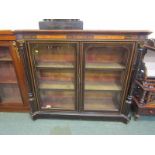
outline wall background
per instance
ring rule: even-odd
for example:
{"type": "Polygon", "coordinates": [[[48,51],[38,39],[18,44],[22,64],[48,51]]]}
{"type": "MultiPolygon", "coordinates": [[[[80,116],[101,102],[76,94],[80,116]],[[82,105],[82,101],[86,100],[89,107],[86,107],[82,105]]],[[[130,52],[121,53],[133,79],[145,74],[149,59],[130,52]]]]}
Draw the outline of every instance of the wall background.
{"type": "MultiPolygon", "coordinates": [[[[148,30],[155,31],[155,17],[154,0],[95,0],[25,0],[5,0],[1,2],[0,17],[0,29],[38,29],[38,21],[39,21],[45,18],[76,18],[80,19],[84,21],[84,29],[94,29],[123,30],[127,29],[148,30]]],[[[155,33],[149,36],[151,37],[155,37],[155,33]]]]}

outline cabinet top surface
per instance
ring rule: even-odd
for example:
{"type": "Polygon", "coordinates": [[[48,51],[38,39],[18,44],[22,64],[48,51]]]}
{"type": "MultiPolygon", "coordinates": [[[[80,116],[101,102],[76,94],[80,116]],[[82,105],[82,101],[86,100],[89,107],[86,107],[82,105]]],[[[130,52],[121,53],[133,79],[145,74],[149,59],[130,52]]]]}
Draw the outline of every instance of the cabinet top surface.
{"type": "Polygon", "coordinates": [[[0,35],[12,35],[13,33],[13,31],[9,30],[0,30],[0,35]]]}
{"type": "Polygon", "coordinates": [[[141,34],[148,35],[152,33],[152,32],[148,30],[15,30],[15,33],[95,33],[110,34],[138,34],[136,35],[140,34],[143,35],[141,34]]]}
{"type": "Polygon", "coordinates": [[[0,30],[0,41],[8,41],[11,40],[9,41],[14,40],[16,39],[14,35],[13,31],[9,30],[0,30]]]}

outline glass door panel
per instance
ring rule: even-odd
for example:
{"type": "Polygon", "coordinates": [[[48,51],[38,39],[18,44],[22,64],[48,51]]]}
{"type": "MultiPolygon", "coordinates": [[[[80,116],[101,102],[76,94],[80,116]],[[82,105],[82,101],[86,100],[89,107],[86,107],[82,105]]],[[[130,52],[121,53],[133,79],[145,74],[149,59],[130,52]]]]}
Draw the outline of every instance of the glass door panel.
{"type": "Polygon", "coordinates": [[[68,91],[60,90],[46,90],[40,89],[41,101],[42,105],[42,109],[60,109],[69,110],[67,109],[73,110],[75,109],[75,105],[73,104],[75,101],[75,95],[73,91],[67,90],[68,91]]]}
{"type": "Polygon", "coordinates": [[[75,77],[77,61],[76,62],[77,56],[76,58],[77,50],[77,44],[73,43],[32,43],[31,42],[30,47],[33,52],[34,60],[35,64],[36,76],[37,85],[39,89],[40,103],[41,109],[48,110],[58,110],[56,109],[65,110],[75,110],[76,108],[76,81],[75,77]]]}
{"type": "Polygon", "coordinates": [[[3,83],[17,83],[16,75],[14,69],[14,67],[12,63],[14,63],[12,61],[8,62],[2,61],[4,62],[0,62],[0,74],[1,72],[0,78],[0,82],[3,83]]]}
{"type": "Polygon", "coordinates": [[[11,56],[9,52],[9,48],[7,47],[0,46],[0,61],[12,61],[12,60],[11,56]]]}
{"type": "Polygon", "coordinates": [[[110,91],[85,91],[85,96],[84,109],[87,110],[92,110],[101,111],[108,110],[113,111],[118,109],[120,107],[118,107],[120,100],[120,92],[110,91]]]}
{"type": "Polygon", "coordinates": [[[8,105],[15,104],[22,104],[22,101],[20,92],[17,80],[16,72],[15,71],[13,62],[12,58],[10,54],[9,47],[0,45],[0,74],[0,104],[8,105]]]}
{"type": "Polygon", "coordinates": [[[125,73],[126,73],[130,50],[132,50],[132,44],[126,43],[113,43],[107,42],[109,43],[85,43],[83,47],[84,59],[85,64],[84,65],[84,95],[83,108],[84,110],[93,111],[118,111],[120,106],[121,101],[121,97],[124,83],[125,73]]]}
{"type": "Polygon", "coordinates": [[[9,84],[5,83],[7,84],[0,84],[0,100],[1,104],[7,104],[16,103],[21,104],[22,102],[22,100],[20,94],[19,88],[17,84],[13,84],[7,83],[9,84]]]}
{"type": "Polygon", "coordinates": [[[89,70],[85,72],[85,90],[113,90],[120,91],[121,89],[121,77],[122,75],[120,71],[112,71],[114,72],[105,70],[104,71],[102,70],[98,71],[96,70],[92,71],[94,70],[89,70]]]}
{"type": "Polygon", "coordinates": [[[86,49],[85,54],[86,66],[84,67],[88,68],[105,69],[124,69],[126,65],[126,61],[128,57],[128,52],[127,48],[123,47],[115,46],[107,46],[109,45],[103,46],[93,45],[86,49]],[[124,52],[125,51],[127,52],[124,52]]]}
{"type": "Polygon", "coordinates": [[[39,80],[39,87],[43,89],[70,89],[74,90],[75,89],[74,86],[74,80],[75,76],[74,78],[75,71],[74,70],[66,69],[62,70],[58,69],[49,70],[51,69],[42,69],[38,71],[37,72],[37,76],[39,80]]]}
{"type": "Polygon", "coordinates": [[[75,50],[76,50],[74,45],[70,44],[60,44],[56,43],[58,44],[38,44],[36,45],[34,50],[35,54],[35,59],[37,67],[47,67],[60,68],[58,67],[65,68],[74,68],[75,62],[75,50]]]}

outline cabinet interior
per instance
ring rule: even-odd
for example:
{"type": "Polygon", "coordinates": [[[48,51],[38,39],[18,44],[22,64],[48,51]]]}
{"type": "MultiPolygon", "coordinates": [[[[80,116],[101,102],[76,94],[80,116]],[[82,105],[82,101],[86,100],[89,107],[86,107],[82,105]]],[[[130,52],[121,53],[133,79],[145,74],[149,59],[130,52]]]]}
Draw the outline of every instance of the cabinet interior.
{"type": "Polygon", "coordinates": [[[97,111],[107,111],[105,110],[113,111],[117,110],[120,108],[121,98],[123,88],[124,78],[126,68],[128,60],[129,50],[128,46],[126,47],[119,46],[119,44],[115,43],[101,44],[103,43],[92,43],[94,44],[89,43],[84,45],[84,63],[85,61],[84,68],[84,97],[83,102],[84,106],[84,110],[97,111]]]}
{"type": "Polygon", "coordinates": [[[48,109],[55,110],[59,109],[62,110],[73,110],[96,111],[116,111],[120,108],[122,91],[123,89],[124,80],[128,62],[129,52],[132,46],[126,44],[122,46],[122,44],[114,43],[103,44],[101,43],[83,43],[83,50],[84,51],[79,50],[77,43],[73,43],[67,42],[63,43],[53,42],[48,43],[44,42],[30,42],[29,45],[30,52],[32,56],[32,61],[34,65],[37,88],[39,89],[38,93],[39,97],[40,107],[44,110],[48,109]],[[77,97],[78,93],[78,100],[83,100],[82,103],[81,109],[76,109],[77,97]],[[79,57],[84,61],[78,61],[79,57]],[[80,78],[82,73],[84,79],[80,78]],[[80,71],[79,68],[80,66],[83,66],[80,71]],[[83,87],[82,88],[81,83],[84,83],[83,87]],[[82,52],[83,52],[83,56],[81,58],[82,52]]]}
{"type": "Polygon", "coordinates": [[[69,43],[46,43],[42,44],[37,43],[35,44],[31,44],[30,48],[33,53],[36,71],[36,75],[37,83],[39,90],[39,97],[41,105],[41,109],[51,109],[56,110],[60,109],[65,110],[75,110],[76,98],[76,79],[75,75],[76,71],[76,64],[77,66],[76,58],[77,46],[74,42],[73,44],[69,43]]]}
{"type": "Polygon", "coordinates": [[[1,72],[0,79],[0,104],[10,104],[8,105],[15,104],[22,104],[22,101],[20,92],[17,80],[16,72],[15,71],[14,64],[13,60],[11,56],[9,47],[4,46],[0,46],[0,74],[1,72]]]}

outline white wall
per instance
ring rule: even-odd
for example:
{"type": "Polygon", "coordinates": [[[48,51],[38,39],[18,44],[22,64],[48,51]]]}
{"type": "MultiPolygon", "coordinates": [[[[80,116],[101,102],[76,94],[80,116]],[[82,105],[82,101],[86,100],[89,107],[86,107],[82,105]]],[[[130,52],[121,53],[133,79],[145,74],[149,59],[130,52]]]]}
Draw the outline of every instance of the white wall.
{"type": "MultiPolygon", "coordinates": [[[[84,29],[108,29],[117,30],[126,29],[133,30],[131,29],[144,30],[150,30],[155,32],[155,5],[154,6],[155,0],[96,0],[24,0],[26,1],[20,0],[1,0],[0,5],[1,3],[0,16],[0,29],[38,29],[38,21],[39,21],[45,18],[76,18],[80,19],[84,21],[84,29]]],[[[149,37],[155,37],[155,33],[154,33],[149,37]]]]}
{"type": "Polygon", "coordinates": [[[154,62],[155,58],[155,52],[150,50],[148,50],[147,53],[144,58],[145,66],[147,70],[146,74],[147,72],[147,76],[151,77],[155,77],[155,60],[154,62]]]}

